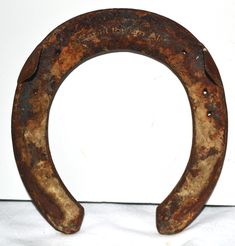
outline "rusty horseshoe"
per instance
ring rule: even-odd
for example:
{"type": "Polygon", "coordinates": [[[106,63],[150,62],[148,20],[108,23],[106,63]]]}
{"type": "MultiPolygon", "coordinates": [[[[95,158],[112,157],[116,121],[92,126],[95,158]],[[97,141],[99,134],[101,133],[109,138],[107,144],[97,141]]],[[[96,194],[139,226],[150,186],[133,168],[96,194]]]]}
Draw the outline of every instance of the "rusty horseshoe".
{"type": "Polygon", "coordinates": [[[124,51],[138,53],[152,58],[166,65],[175,73],[182,83],[188,96],[191,108],[193,121],[193,136],[191,153],[189,161],[181,178],[173,190],[163,202],[158,206],[156,220],[158,231],[163,234],[171,234],[179,232],[189,225],[200,212],[213,190],[220,175],[225,155],[227,140],[227,110],[222,82],[216,66],[207,49],[186,29],[168,18],[142,10],[126,9],[105,9],[84,14],[71,19],[54,29],[35,49],[25,63],[19,76],[14,101],[12,119],[12,134],[15,157],[19,171],[24,184],[35,205],[48,222],[57,230],[67,234],[79,231],[84,215],[84,209],[72,196],[66,188],[59,176],[53,163],[49,148],[48,137],[48,121],[50,106],[59,87],[68,74],[81,63],[95,56],[111,52],[124,51]]]}

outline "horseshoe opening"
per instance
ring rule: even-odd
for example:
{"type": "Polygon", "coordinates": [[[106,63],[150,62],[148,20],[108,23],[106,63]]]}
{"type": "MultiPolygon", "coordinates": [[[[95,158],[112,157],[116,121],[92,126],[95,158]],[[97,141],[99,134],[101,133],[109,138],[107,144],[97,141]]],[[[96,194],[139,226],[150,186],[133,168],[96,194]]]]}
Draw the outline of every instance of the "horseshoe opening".
{"type": "Polygon", "coordinates": [[[227,137],[227,113],[224,92],[220,76],[214,62],[207,49],[190,33],[180,25],[162,16],[141,10],[125,9],[109,9],[88,13],[74,18],[64,23],[49,34],[37,47],[26,62],[19,77],[14,101],[12,117],[12,135],[14,152],[19,171],[26,188],[40,212],[54,228],[65,233],[72,233],[78,231],[81,225],[84,213],[83,208],[72,196],[62,182],[54,166],[50,152],[48,141],[48,119],[50,106],[58,88],[68,74],[78,65],[88,59],[97,55],[115,51],[131,51],[151,57],[166,65],[178,76],[185,88],[191,105],[193,124],[193,140],[190,158],[183,175],[173,190],[157,209],[156,221],[159,232],[165,234],[170,234],[182,231],[199,214],[214,188],[221,172],[226,149],[227,137]],[[203,94],[204,87],[208,89],[209,94],[206,98],[203,94]],[[182,53],[182,50],[187,50],[187,55],[182,53]]]}
{"type": "Polygon", "coordinates": [[[92,59],[84,63],[74,70],[66,79],[58,91],[51,107],[49,121],[49,139],[51,153],[58,172],[66,186],[76,199],[83,201],[98,201],[156,203],[160,203],[179,179],[189,158],[192,141],[192,122],[191,111],[187,96],[183,87],[178,79],[168,68],[152,59],[141,55],[124,52],[103,55],[92,59]],[[109,183],[109,189],[106,188],[109,183]],[[140,182],[143,178],[144,182],[140,182]]]}

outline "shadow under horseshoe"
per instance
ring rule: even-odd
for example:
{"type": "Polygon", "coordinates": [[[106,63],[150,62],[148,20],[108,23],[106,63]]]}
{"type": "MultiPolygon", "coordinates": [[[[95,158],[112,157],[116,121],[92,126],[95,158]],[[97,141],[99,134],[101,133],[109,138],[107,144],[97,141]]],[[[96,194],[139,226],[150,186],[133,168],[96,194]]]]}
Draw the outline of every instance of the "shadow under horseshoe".
{"type": "Polygon", "coordinates": [[[56,28],[37,46],[26,62],[20,74],[15,95],[12,118],[12,134],[15,157],[22,180],[35,205],[44,217],[55,229],[65,233],[73,233],[79,230],[84,216],[84,209],[72,196],[66,188],[56,170],[51,157],[48,140],[48,120],[50,107],[57,90],[67,75],[81,63],[95,56],[111,52],[125,51],[138,53],[152,58],[168,66],[178,77],[182,83],[188,96],[191,107],[193,122],[193,138],[190,159],[180,180],[168,197],[158,206],[156,220],[158,231],[163,234],[171,234],[179,232],[189,225],[200,212],[211,194],[219,177],[225,156],[227,137],[227,111],[223,87],[219,73],[211,56],[205,47],[187,30],[175,22],[162,16],[142,10],[126,9],[107,9],[92,12],[81,15],[69,20],[56,28]]]}

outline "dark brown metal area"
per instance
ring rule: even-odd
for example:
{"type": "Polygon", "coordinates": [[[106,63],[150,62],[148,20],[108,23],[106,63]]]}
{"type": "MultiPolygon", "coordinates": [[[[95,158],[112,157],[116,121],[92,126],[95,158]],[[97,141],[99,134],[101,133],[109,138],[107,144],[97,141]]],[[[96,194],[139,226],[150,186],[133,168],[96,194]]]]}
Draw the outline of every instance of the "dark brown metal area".
{"type": "MultiPolygon", "coordinates": [[[[180,25],[171,20],[159,15],[141,10],[125,9],[107,9],[84,14],[74,18],[64,23],[51,32],[36,48],[26,62],[19,76],[14,102],[12,118],[12,133],[15,157],[22,180],[34,203],[41,213],[54,228],[65,233],[73,233],[79,230],[83,219],[84,212],[82,206],[73,198],[60,179],[51,158],[48,141],[48,119],[50,107],[57,90],[68,74],[81,63],[95,56],[111,52],[122,51],[135,52],[152,58],[166,65],[178,76],[186,90],[192,110],[193,126],[193,139],[190,159],[182,176],[175,188],[157,209],[157,228],[161,234],[171,234],[179,232],[189,225],[200,212],[213,190],[220,174],[226,150],[227,134],[227,113],[223,87],[219,73],[213,60],[208,51],[193,35],[180,25]]],[[[156,149],[156,154],[160,150],[156,149]]]]}

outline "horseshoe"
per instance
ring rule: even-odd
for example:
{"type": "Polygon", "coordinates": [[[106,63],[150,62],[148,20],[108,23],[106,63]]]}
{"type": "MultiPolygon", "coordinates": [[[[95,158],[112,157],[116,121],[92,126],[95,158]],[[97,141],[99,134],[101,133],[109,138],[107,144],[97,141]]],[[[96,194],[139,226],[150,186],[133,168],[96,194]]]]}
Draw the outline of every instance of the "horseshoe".
{"type": "Polygon", "coordinates": [[[223,87],[219,73],[215,64],[207,49],[187,30],[175,22],[162,16],[142,10],[124,9],[107,9],[84,14],[71,19],[56,28],[39,44],[26,61],[19,76],[14,101],[12,119],[12,134],[15,157],[19,171],[24,184],[35,205],[44,217],[56,230],[69,234],[79,230],[84,216],[84,209],[72,196],[66,188],[59,176],[53,163],[49,148],[48,137],[48,121],[50,106],[59,87],[68,74],[80,64],[95,56],[111,52],[124,51],[133,52],[150,57],[166,65],[175,73],[182,83],[186,91],[191,107],[193,122],[193,138],[190,159],[182,176],[173,190],[163,202],[157,208],[156,224],[159,232],[163,234],[171,234],[179,232],[189,225],[200,212],[211,194],[219,177],[225,156],[227,137],[227,112],[223,87]]]}

